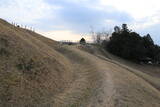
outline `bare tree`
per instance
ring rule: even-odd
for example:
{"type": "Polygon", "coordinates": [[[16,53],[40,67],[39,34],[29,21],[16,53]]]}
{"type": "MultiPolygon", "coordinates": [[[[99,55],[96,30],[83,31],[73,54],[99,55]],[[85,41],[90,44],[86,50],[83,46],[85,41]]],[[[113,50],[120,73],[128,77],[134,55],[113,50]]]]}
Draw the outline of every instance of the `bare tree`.
{"type": "Polygon", "coordinates": [[[107,40],[108,42],[109,39],[110,34],[111,36],[112,30],[113,29],[106,30],[105,28],[101,29],[103,30],[99,32],[95,32],[93,26],[90,26],[90,33],[92,37],[93,43],[101,44],[103,42],[101,41],[107,40]]]}
{"type": "Polygon", "coordinates": [[[96,43],[99,44],[101,43],[102,39],[102,33],[101,32],[97,32],[96,35],[96,43]]]}
{"type": "Polygon", "coordinates": [[[94,30],[93,26],[90,26],[90,33],[92,37],[93,43],[97,42],[96,41],[95,33],[94,30]]]}

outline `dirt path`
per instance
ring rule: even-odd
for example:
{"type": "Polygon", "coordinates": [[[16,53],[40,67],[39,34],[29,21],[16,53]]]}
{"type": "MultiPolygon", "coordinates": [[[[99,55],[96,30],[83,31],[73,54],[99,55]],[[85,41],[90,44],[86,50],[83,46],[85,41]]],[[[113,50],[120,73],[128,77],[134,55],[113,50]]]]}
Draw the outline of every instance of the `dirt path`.
{"type": "Polygon", "coordinates": [[[111,102],[108,106],[107,104],[106,107],[159,107],[160,105],[160,92],[154,87],[149,83],[139,76],[132,72],[130,72],[129,68],[126,69],[125,67],[121,66],[120,65],[109,61],[105,61],[105,64],[101,67],[105,66],[106,72],[106,73],[111,75],[109,79],[112,81],[114,87],[113,88],[112,93],[113,93],[111,97],[111,102]]]}
{"type": "Polygon", "coordinates": [[[122,67],[117,64],[111,62],[113,61],[107,61],[83,51],[80,50],[74,47],[67,47],[63,48],[60,48],[58,51],[64,54],[70,60],[74,67],[75,75],[75,80],[68,90],[57,97],[62,100],[56,101],[58,106],[59,107],[160,107],[160,93],[158,90],[148,83],[142,78],[129,71],[123,67],[122,67]]]}
{"type": "Polygon", "coordinates": [[[106,76],[106,77],[109,82],[104,82],[104,86],[107,84],[108,87],[112,87],[110,91],[109,88],[106,88],[107,92],[113,94],[106,94],[106,96],[109,95],[111,96],[109,97],[104,98],[110,101],[108,105],[108,103],[106,103],[106,106],[104,102],[104,107],[160,107],[160,93],[155,86],[157,85],[155,84],[150,84],[152,83],[150,82],[155,83],[157,82],[155,78],[153,82],[153,80],[150,80],[154,78],[150,78],[147,75],[147,81],[146,79],[146,75],[142,73],[141,72],[131,68],[126,65],[122,64],[121,63],[110,59],[103,56],[103,54],[99,54],[99,52],[96,52],[95,56],[97,56],[99,60],[96,60],[96,63],[97,61],[99,67],[104,69],[103,71],[107,74],[105,75],[109,75],[108,77],[106,76]],[[112,85],[110,84],[111,82],[112,84],[112,85]],[[104,59],[105,57],[105,61],[104,59]]]}
{"type": "Polygon", "coordinates": [[[55,49],[59,52],[62,53],[65,57],[69,59],[72,64],[74,69],[73,70],[75,74],[75,80],[70,87],[70,88],[63,93],[57,96],[58,98],[55,102],[58,107],[103,107],[112,105],[112,97],[114,93],[114,84],[112,81],[112,76],[109,71],[108,73],[107,70],[105,66],[104,67],[105,62],[94,56],[86,52],[80,50],[74,47],[60,47],[59,49],[55,49]]]}

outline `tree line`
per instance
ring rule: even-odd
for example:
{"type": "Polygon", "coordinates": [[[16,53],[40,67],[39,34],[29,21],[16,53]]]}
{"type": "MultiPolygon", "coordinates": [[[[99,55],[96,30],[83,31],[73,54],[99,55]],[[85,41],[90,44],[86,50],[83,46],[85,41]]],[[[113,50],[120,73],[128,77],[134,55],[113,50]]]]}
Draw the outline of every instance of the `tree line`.
{"type": "Polygon", "coordinates": [[[155,45],[153,40],[150,35],[151,34],[144,35],[146,36],[141,36],[137,33],[136,32],[132,32],[132,30],[129,30],[127,26],[127,24],[123,24],[121,28],[117,26],[115,26],[114,31],[111,36],[109,41],[106,43],[105,44],[105,49],[114,54],[123,58],[137,62],[146,62],[151,61],[153,63],[160,63],[160,47],[157,45],[155,45]]]}

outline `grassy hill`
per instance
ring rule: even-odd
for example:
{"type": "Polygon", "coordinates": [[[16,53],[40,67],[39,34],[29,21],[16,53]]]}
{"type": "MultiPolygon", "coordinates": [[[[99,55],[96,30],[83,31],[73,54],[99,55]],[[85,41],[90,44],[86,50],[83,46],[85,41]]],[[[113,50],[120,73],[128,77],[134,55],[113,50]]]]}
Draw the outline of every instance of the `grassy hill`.
{"type": "Polygon", "coordinates": [[[97,70],[98,68],[95,63],[91,61],[89,57],[95,57],[85,52],[83,52],[78,49],[71,47],[61,45],[57,42],[44,37],[36,33],[22,28],[16,27],[1,19],[0,20],[0,85],[0,107],[11,107],[9,106],[18,107],[53,107],[71,107],[84,106],[88,104],[91,96],[96,95],[92,93],[96,92],[97,94],[98,85],[101,80],[101,74],[97,70]]]}
{"type": "Polygon", "coordinates": [[[16,27],[13,26],[0,18],[0,85],[0,106],[8,106],[13,105],[17,106],[36,105],[43,105],[50,104],[55,100],[52,100],[56,94],[61,93],[68,85],[72,79],[72,71],[69,65],[70,65],[66,58],[53,49],[59,44],[55,41],[51,40],[31,31],[16,27]]]}

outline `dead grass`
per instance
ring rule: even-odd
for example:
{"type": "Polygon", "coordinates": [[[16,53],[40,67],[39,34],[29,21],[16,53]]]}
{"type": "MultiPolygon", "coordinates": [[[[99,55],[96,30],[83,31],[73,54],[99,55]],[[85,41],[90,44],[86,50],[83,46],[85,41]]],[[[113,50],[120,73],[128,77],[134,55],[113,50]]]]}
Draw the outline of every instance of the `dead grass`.
{"type": "Polygon", "coordinates": [[[141,78],[142,78],[146,81],[150,83],[154,87],[159,90],[160,90],[160,68],[159,66],[151,65],[142,65],[138,64],[122,59],[107,52],[104,52],[105,55],[106,53],[107,57],[108,55],[110,59],[103,58],[106,59],[104,60],[110,61],[122,67],[135,74],[141,78]]]}
{"type": "Polygon", "coordinates": [[[15,27],[4,21],[0,19],[0,76],[0,106],[14,106],[18,107],[29,106],[43,106],[50,105],[54,104],[55,96],[59,93],[63,92],[69,85],[72,78],[72,71],[69,65],[70,64],[63,55],[54,50],[54,47],[57,43],[40,35],[30,31],[23,29],[15,27]]]}

